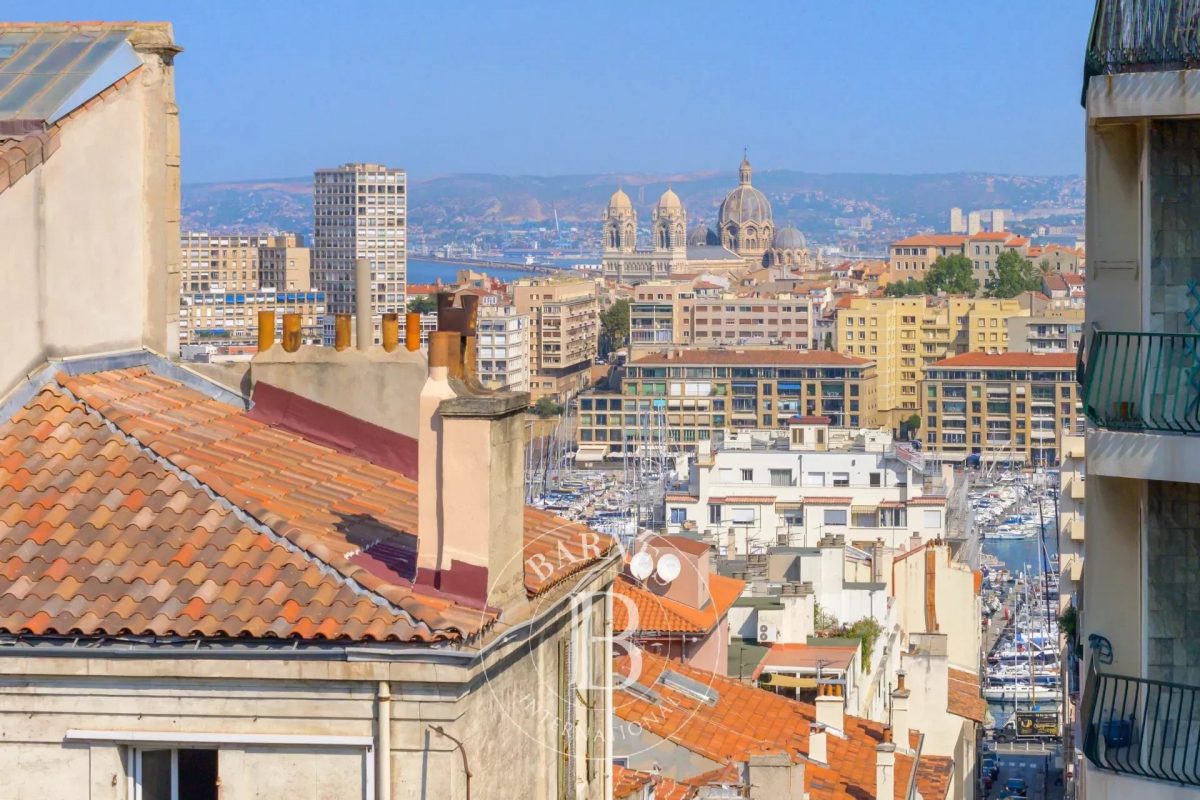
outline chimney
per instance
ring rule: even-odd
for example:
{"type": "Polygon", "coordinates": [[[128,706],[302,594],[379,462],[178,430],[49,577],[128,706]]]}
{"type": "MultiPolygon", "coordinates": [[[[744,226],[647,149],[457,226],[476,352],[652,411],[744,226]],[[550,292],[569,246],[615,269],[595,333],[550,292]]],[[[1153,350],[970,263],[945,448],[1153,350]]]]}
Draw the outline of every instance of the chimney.
{"type": "Polygon", "coordinates": [[[896,746],[891,740],[891,728],[884,728],[884,740],[876,748],[876,800],[895,800],[895,756],[896,746]]]}
{"type": "Polygon", "coordinates": [[[356,292],[355,301],[356,317],[357,349],[361,351],[367,351],[373,342],[372,285],[370,263],[366,258],[358,258],[355,262],[355,274],[356,292]]]}
{"type": "Polygon", "coordinates": [[[793,762],[786,754],[757,754],[749,756],[748,765],[749,800],[778,800],[782,798],[804,798],[805,771],[803,762],[793,762]]]}
{"type": "Polygon", "coordinates": [[[810,760],[816,761],[822,763],[828,763],[828,747],[826,726],[819,722],[814,722],[810,724],[809,743],[809,749],[808,756],[810,760]]]}
{"type": "Polygon", "coordinates": [[[892,709],[891,714],[891,725],[895,739],[903,750],[909,749],[909,725],[908,716],[910,692],[905,686],[905,672],[902,670],[897,672],[897,688],[891,692],[892,709]]]}
{"type": "Polygon", "coordinates": [[[837,684],[824,684],[820,687],[819,694],[815,699],[816,713],[816,720],[828,728],[840,731],[844,730],[845,699],[842,695],[841,686],[837,684]]]}
{"type": "Polygon", "coordinates": [[[528,393],[492,392],[482,389],[474,379],[474,367],[463,362],[474,353],[475,307],[466,296],[462,308],[453,308],[450,295],[439,295],[439,328],[429,339],[429,376],[421,392],[419,426],[418,537],[418,580],[452,594],[498,606],[524,595],[524,413],[528,405],[528,393]]]}

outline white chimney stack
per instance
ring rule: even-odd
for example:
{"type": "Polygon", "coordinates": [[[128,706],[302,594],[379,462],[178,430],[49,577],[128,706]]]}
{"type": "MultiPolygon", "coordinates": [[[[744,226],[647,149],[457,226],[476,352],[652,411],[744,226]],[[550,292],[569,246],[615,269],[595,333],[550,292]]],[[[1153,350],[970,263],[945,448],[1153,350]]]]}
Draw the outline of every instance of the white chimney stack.
{"type": "Polygon", "coordinates": [[[910,691],[905,688],[905,672],[902,670],[897,672],[897,687],[891,694],[892,707],[891,714],[891,723],[895,741],[902,750],[909,750],[909,723],[908,718],[910,691]]]}
{"type": "Polygon", "coordinates": [[[831,728],[837,731],[844,731],[845,700],[841,692],[841,686],[834,684],[825,684],[820,687],[819,694],[815,701],[817,721],[827,728],[831,728]]]}
{"type": "Polygon", "coordinates": [[[810,725],[809,742],[809,749],[808,756],[810,760],[816,761],[822,763],[828,763],[828,736],[825,725],[819,722],[815,722],[810,725]]]}
{"type": "Polygon", "coordinates": [[[895,754],[896,746],[891,740],[891,728],[885,728],[884,735],[884,742],[877,745],[876,772],[876,800],[895,800],[895,754]]]}

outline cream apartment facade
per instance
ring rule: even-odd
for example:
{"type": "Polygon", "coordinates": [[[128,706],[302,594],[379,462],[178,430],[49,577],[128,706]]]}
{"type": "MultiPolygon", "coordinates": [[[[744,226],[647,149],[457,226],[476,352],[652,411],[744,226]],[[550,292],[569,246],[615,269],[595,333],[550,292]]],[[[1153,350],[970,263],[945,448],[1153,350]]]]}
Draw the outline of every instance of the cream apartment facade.
{"type": "Polygon", "coordinates": [[[513,306],[485,305],[480,308],[477,324],[477,345],[478,377],[487,388],[526,392],[530,390],[530,318],[526,315],[518,314],[513,306]]]}
{"type": "Polygon", "coordinates": [[[512,285],[513,304],[517,314],[529,316],[530,388],[533,401],[547,395],[559,402],[564,402],[588,385],[590,368],[596,358],[599,332],[599,301],[595,282],[587,279],[562,278],[516,280],[512,285]]]}
{"type": "Polygon", "coordinates": [[[940,256],[962,255],[971,260],[974,276],[982,285],[995,266],[997,259],[1002,253],[1012,251],[1026,256],[1029,249],[1029,239],[1011,232],[1001,231],[997,232],[977,232],[969,234],[918,234],[892,243],[889,248],[889,264],[894,280],[920,279],[940,256]]]}
{"type": "Polygon", "coordinates": [[[971,352],[929,364],[920,387],[923,406],[921,433],[925,452],[947,461],[961,460],[976,455],[983,461],[1013,462],[1047,468],[1059,464],[1059,443],[1064,435],[1082,431],[1082,409],[1079,402],[1075,355],[1063,353],[1034,354],[1016,353],[991,354],[971,352]]]}
{"type": "Polygon", "coordinates": [[[912,297],[851,297],[836,313],[835,345],[844,354],[874,360],[877,366],[877,400],[881,424],[896,428],[909,417],[920,412],[918,386],[928,365],[950,356],[971,351],[1001,353],[1009,350],[1009,329],[1005,320],[1026,313],[1017,300],[977,298],[916,296],[912,297]]]}
{"type": "Polygon", "coordinates": [[[1194,798],[1200,788],[1200,702],[1200,632],[1194,554],[1200,551],[1200,521],[1192,512],[1200,501],[1200,428],[1197,424],[1196,327],[1191,321],[1191,284],[1200,277],[1195,232],[1200,225],[1200,70],[1196,70],[1200,49],[1192,32],[1200,25],[1200,12],[1188,4],[1098,1],[1087,47],[1084,87],[1087,200],[1087,296],[1082,398],[1089,423],[1086,436],[1086,557],[1076,645],[1081,645],[1079,718],[1084,755],[1075,789],[1090,800],[1194,798]]]}

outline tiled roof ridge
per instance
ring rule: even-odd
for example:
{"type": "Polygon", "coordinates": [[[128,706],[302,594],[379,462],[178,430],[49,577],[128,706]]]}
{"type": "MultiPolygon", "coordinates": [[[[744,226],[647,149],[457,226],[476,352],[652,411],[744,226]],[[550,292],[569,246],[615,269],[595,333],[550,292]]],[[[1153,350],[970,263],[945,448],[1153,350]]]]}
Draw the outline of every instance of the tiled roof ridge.
{"type": "MultiPolygon", "coordinates": [[[[347,573],[356,572],[372,577],[369,572],[353,564],[347,565],[352,569],[344,571],[307,550],[283,534],[276,532],[267,522],[238,505],[231,502],[211,485],[176,464],[119,427],[104,414],[80,397],[64,383],[65,374],[59,373],[52,381],[53,387],[67,396],[90,416],[98,420],[115,437],[134,446],[146,457],[186,484],[202,491],[215,502],[252,530],[266,536],[271,542],[298,556],[314,566],[324,575],[345,586],[358,595],[366,597],[383,609],[400,617],[414,627],[436,640],[439,632],[406,610],[347,573]]],[[[464,632],[456,628],[447,628],[454,631],[462,636],[464,632]]]]}

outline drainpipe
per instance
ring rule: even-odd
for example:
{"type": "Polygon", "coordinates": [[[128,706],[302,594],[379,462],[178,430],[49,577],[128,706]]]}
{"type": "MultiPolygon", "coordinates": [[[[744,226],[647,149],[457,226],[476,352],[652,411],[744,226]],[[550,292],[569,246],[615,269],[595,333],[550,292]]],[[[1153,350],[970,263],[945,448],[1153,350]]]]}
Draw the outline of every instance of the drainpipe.
{"type": "Polygon", "coordinates": [[[391,800],[390,740],[391,704],[390,688],[387,681],[380,681],[377,690],[377,725],[376,782],[376,800],[391,800]]]}

